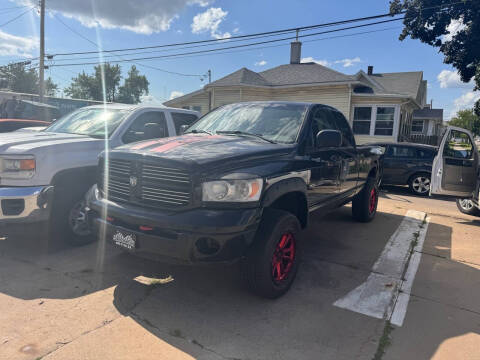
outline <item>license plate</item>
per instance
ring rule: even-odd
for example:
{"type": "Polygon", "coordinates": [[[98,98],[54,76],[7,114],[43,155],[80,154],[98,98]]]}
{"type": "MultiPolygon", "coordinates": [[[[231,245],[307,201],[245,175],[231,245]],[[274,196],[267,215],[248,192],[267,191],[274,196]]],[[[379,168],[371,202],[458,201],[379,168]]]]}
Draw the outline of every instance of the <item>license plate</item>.
{"type": "Polygon", "coordinates": [[[136,245],[136,234],[124,232],[117,230],[113,235],[112,239],[114,243],[115,244],[128,250],[134,250],[136,245]]]}

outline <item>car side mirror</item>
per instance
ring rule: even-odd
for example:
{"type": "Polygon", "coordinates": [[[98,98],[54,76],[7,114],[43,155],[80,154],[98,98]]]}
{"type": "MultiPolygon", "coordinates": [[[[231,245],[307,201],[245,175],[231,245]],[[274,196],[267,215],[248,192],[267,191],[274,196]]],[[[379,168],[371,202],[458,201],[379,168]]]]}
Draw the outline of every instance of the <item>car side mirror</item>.
{"type": "Polygon", "coordinates": [[[181,125],[179,129],[179,134],[176,135],[181,135],[185,133],[185,132],[190,126],[186,124],[182,125],[181,125]]]}
{"type": "Polygon", "coordinates": [[[160,124],[156,123],[146,123],[144,127],[144,135],[145,139],[160,138],[166,137],[165,136],[165,131],[164,127],[160,124]]]}
{"type": "Polygon", "coordinates": [[[316,142],[317,148],[338,147],[340,147],[342,143],[342,135],[340,131],[336,130],[323,130],[319,132],[318,132],[316,136],[316,142]]]}

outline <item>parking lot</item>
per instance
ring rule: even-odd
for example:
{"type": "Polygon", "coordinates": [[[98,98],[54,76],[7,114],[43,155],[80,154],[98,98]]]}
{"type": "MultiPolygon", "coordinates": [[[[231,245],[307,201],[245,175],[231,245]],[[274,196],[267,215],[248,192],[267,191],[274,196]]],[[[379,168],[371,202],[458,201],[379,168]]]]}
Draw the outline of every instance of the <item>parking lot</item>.
{"type": "Polygon", "coordinates": [[[415,197],[403,189],[388,188],[383,192],[375,220],[367,225],[352,221],[350,206],[345,206],[323,218],[311,217],[310,227],[302,234],[304,259],[292,290],[281,298],[273,301],[252,296],[241,284],[236,265],[196,268],[160,264],[130,256],[102,243],[95,243],[78,249],[48,244],[41,229],[31,229],[28,236],[12,236],[0,242],[0,359],[7,359],[238,359],[360,359],[451,358],[480,359],[480,240],[480,219],[461,214],[452,201],[415,197]],[[395,262],[398,238],[408,242],[399,265],[395,262]],[[392,271],[398,265],[400,272],[392,271]]]}

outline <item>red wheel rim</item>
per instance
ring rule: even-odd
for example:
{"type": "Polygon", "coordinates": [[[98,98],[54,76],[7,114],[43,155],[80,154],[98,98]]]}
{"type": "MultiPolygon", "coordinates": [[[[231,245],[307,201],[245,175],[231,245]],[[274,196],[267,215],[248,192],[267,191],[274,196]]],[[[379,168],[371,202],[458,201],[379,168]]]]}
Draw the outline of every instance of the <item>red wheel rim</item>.
{"type": "Polygon", "coordinates": [[[273,255],[272,264],[272,276],[275,282],[279,282],[283,280],[287,277],[291,270],[293,266],[295,257],[295,239],[293,234],[289,233],[284,233],[281,238],[276,247],[275,251],[273,255]]]}
{"type": "Polygon", "coordinates": [[[374,187],[371,191],[370,195],[369,204],[369,211],[371,215],[375,210],[376,208],[377,197],[377,193],[375,188],[374,187]]]}

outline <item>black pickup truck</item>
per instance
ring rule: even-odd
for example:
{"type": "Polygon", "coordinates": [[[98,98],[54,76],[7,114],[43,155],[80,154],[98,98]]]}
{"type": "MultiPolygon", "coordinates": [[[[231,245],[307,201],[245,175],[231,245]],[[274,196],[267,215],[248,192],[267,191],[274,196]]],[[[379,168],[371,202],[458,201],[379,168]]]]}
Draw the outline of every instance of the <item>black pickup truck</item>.
{"type": "Polygon", "coordinates": [[[296,275],[300,260],[301,244],[298,240],[298,233],[308,225],[309,213],[315,210],[321,213],[337,208],[351,201],[353,218],[365,222],[372,220],[376,212],[378,197],[379,160],[380,149],[369,146],[357,146],[348,122],[340,112],[329,106],[308,103],[278,102],[249,102],[222,106],[206,115],[190,127],[182,136],[136,143],[118,148],[99,158],[99,183],[87,195],[90,217],[100,236],[122,248],[138,255],[195,263],[241,260],[241,267],[249,287],[256,294],[270,298],[279,297],[289,289],[296,275]]]}

